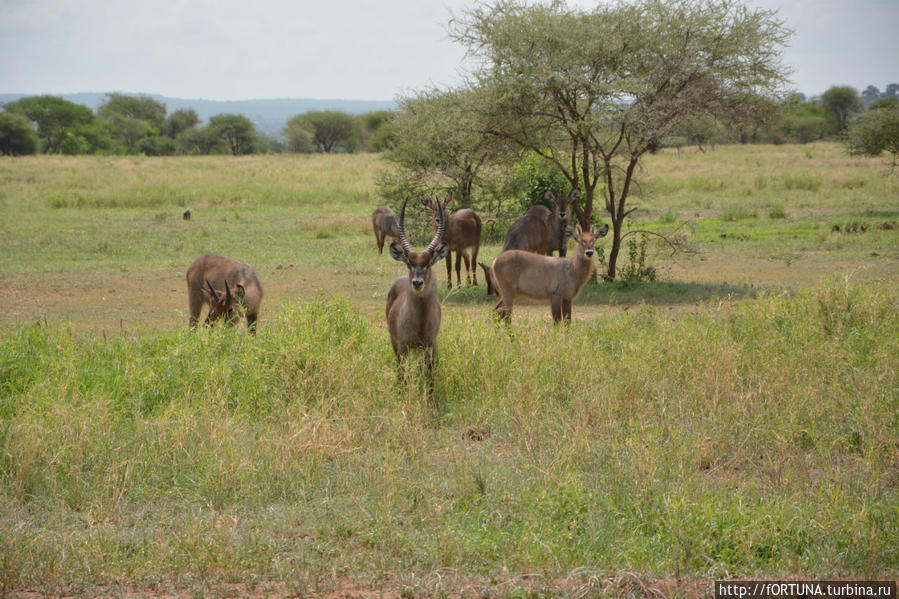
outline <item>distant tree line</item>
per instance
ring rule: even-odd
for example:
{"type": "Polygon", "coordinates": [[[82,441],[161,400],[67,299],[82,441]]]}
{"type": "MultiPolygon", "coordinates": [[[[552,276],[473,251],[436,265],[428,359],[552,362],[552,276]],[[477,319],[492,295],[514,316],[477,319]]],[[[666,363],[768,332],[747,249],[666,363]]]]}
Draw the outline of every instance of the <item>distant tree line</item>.
{"type": "MultiPolygon", "coordinates": [[[[149,97],[110,93],[94,114],[90,108],[53,96],[31,96],[7,104],[0,114],[0,155],[53,154],[142,154],[150,156],[203,154],[304,153],[323,153],[396,150],[407,155],[414,150],[407,144],[398,144],[398,136],[414,131],[419,138],[431,135],[433,142],[445,146],[471,127],[437,127],[441,120],[460,124],[473,117],[459,106],[461,92],[442,94],[432,90],[419,96],[400,99],[399,111],[376,111],[356,116],[338,111],[314,111],[294,116],[287,122],[279,138],[261,133],[245,115],[217,114],[203,127],[195,110],[188,108],[168,113],[164,104],[149,97]],[[423,110],[428,104],[442,104],[441,110],[423,110]]],[[[854,151],[892,148],[884,131],[899,99],[899,84],[891,83],[882,91],[870,84],[861,93],[849,86],[834,86],[811,100],[799,92],[777,101],[755,97],[739,118],[721,119],[705,113],[684,120],[657,141],[657,147],[703,146],[730,143],[803,143],[831,139],[853,140],[854,151]],[[878,129],[880,142],[871,141],[878,129]],[[850,128],[858,120],[855,132],[850,128]]],[[[477,165],[456,165],[461,171],[454,175],[467,205],[477,165]]],[[[497,153],[493,143],[481,140],[481,153],[497,153]]],[[[433,144],[415,151],[433,151],[433,144]]],[[[483,164],[487,158],[471,158],[483,164]]],[[[436,148],[445,154],[449,148],[436,148]]]]}
{"type": "Polygon", "coordinates": [[[810,99],[800,93],[794,93],[778,101],[766,100],[759,104],[754,119],[723,122],[711,119],[695,118],[676,129],[666,138],[660,141],[662,145],[675,146],[738,143],[808,143],[821,140],[845,140],[851,125],[864,114],[888,107],[899,100],[899,84],[890,83],[883,92],[871,84],[860,94],[855,88],[848,86],[833,86],[819,96],[810,99]]]}
{"type": "Polygon", "coordinates": [[[197,112],[190,108],[176,110],[169,115],[164,104],[148,96],[133,96],[110,92],[95,113],[88,107],[50,95],[26,97],[6,104],[0,115],[0,151],[3,155],[50,154],[141,154],[151,156],[210,154],[227,154],[238,155],[272,152],[338,152],[379,151],[387,144],[378,131],[391,117],[389,110],[355,116],[336,111],[309,112],[290,119],[281,138],[266,135],[258,131],[251,120],[240,114],[221,114],[211,117],[206,125],[201,125],[197,112]]]}

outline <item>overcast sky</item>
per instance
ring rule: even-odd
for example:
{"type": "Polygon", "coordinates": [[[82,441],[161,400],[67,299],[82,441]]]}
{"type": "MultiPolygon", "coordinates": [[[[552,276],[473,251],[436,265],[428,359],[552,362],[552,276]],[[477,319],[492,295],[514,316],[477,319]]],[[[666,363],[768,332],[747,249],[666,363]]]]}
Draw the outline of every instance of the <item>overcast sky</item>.
{"type": "MultiPolygon", "coordinates": [[[[158,93],[169,97],[223,100],[287,98],[390,100],[402,93],[434,85],[451,85],[458,82],[464,52],[446,36],[449,17],[475,5],[472,0],[99,0],[0,0],[0,93],[49,94],[88,92],[158,93]]],[[[851,85],[860,91],[871,83],[883,90],[888,83],[899,82],[899,0],[747,0],[753,6],[776,9],[795,34],[784,54],[784,63],[794,69],[794,87],[812,97],[835,85],[851,85]]]]}

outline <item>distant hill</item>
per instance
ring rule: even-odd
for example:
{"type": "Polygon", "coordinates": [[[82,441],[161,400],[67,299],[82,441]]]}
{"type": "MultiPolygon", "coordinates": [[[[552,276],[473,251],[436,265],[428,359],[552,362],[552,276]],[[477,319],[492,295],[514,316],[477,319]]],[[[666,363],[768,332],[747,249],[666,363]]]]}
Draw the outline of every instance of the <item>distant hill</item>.
{"type": "MultiPolygon", "coordinates": [[[[132,96],[148,96],[166,105],[168,114],[182,108],[194,108],[204,125],[211,116],[224,113],[241,114],[253,121],[259,131],[272,135],[279,135],[287,121],[294,116],[310,111],[327,110],[335,110],[356,115],[379,110],[393,110],[397,105],[392,101],[372,101],[329,99],[265,99],[230,101],[172,98],[155,94],[140,94],[126,93],[132,96]]],[[[106,100],[106,92],[102,93],[85,93],[51,94],[75,103],[87,106],[95,110],[106,100]]],[[[0,94],[0,103],[3,104],[36,94],[0,94]]]]}

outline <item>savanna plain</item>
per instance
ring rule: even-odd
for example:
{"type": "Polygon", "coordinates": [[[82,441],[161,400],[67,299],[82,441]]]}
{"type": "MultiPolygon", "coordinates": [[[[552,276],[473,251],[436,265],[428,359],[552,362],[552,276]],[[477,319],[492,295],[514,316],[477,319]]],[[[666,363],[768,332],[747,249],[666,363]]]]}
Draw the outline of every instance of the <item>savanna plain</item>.
{"type": "MultiPolygon", "coordinates": [[[[663,151],[645,159],[631,227],[679,239],[686,250],[675,254],[654,235],[647,236],[645,264],[656,268],[656,281],[590,282],[575,301],[571,325],[553,326],[548,305],[517,303],[509,329],[496,322],[483,284],[446,292],[445,268],[434,266],[444,307],[433,401],[428,400],[420,353],[405,363],[401,385],[382,313],[388,288],[406,268],[376,250],[369,216],[380,200],[375,178],[388,164],[376,155],[209,157],[28,157],[0,161],[0,596],[433,596],[462,597],[710,596],[716,578],[895,579],[899,574],[899,180],[886,159],[852,158],[837,143],[802,146],[731,146],[663,151]],[[189,332],[185,270],[202,253],[221,253],[254,264],[265,288],[258,333],[218,326],[189,332]]],[[[486,224],[480,261],[495,258],[512,215],[477,206],[486,224]]],[[[427,237],[427,213],[419,204],[409,211],[418,246],[427,237]]],[[[631,249],[626,241],[619,265],[628,266],[631,249]]]]}

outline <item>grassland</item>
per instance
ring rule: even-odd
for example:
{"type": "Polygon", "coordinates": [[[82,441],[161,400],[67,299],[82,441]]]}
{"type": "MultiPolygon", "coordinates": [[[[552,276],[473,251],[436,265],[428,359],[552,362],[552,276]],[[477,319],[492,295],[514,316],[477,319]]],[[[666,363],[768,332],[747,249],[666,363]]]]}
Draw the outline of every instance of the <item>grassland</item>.
{"type": "MultiPolygon", "coordinates": [[[[373,178],[382,165],[376,156],[205,158],[33,158],[0,160],[0,302],[0,591],[86,595],[140,592],[202,596],[319,595],[388,591],[403,596],[619,596],[711,594],[710,580],[729,577],[894,578],[899,574],[899,231],[899,184],[885,162],[848,158],[837,145],[738,147],[648,157],[635,228],[683,235],[696,252],[669,259],[663,246],[651,245],[649,260],[662,274],[656,284],[592,284],[575,303],[571,327],[553,327],[545,305],[517,306],[510,336],[494,323],[482,287],[445,296],[435,408],[424,400],[422,373],[410,362],[407,385],[400,387],[382,316],[385,292],[402,267],[375,250],[368,217],[379,202],[373,178]],[[239,257],[255,264],[267,289],[258,335],[216,327],[188,334],[183,269],[207,250],[239,257]]],[[[489,260],[500,248],[491,245],[481,251],[489,260]]]]}

